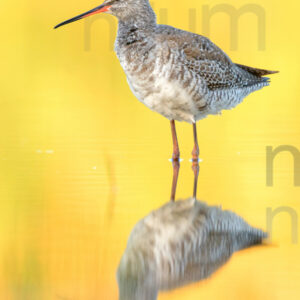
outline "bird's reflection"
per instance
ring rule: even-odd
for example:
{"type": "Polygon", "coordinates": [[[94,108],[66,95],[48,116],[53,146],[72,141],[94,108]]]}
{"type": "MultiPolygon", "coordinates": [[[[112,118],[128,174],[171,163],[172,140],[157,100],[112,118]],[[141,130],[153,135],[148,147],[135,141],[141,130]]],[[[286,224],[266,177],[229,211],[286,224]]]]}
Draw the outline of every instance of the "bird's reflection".
{"type": "Polygon", "coordinates": [[[206,278],[224,264],[234,252],[261,243],[266,236],[263,231],[250,226],[241,217],[230,211],[225,211],[218,207],[210,206],[193,198],[181,201],[171,201],[153,212],[137,223],[130,236],[127,246],[120,263],[117,274],[120,300],[152,300],[157,299],[158,291],[171,289],[206,278]]]}
{"type": "MultiPolygon", "coordinates": [[[[171,192],[171,201],[175,201],[176,192],[178,179],[180,167],[180,159],[176,160],[172,159],[173,173],[172,185],[171,192]]],[[[192,163],[192,168],[194,175],[193,194],[193,198],[196,199],[197,199],[197,191],[199,172],[200,168],[199,163],[199,156],[196,156],[196,158],[193,154],[193,157],[191,161],[192,163]]]]}
{"type": "Polygon", "coordinates": [[[172,186],[171,191],[171,201],[175,201],[176,192],[178,179],[180,166],[180,160],[172,160],[173,172],[172,186]]]}

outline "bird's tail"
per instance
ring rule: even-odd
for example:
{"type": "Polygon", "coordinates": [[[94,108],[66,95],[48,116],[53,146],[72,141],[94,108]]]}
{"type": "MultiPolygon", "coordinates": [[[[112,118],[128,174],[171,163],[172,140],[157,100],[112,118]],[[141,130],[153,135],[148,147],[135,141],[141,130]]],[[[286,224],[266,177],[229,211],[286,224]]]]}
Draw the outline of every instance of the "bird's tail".
{"type": "Polygon", "coordinates": [[[265,243],[265,239],[268,237],[267,233],[266,233],[259,229],[252,228],[251,230],[237,234],[235,237],[235,250],[240,250],[254,246],[263,244],[265,243]]]}
{"type": "Polygon", "coordinates": [[[262,69],[254,68],[247,66],[239,64],[236,64],[238,67],[258,77],[261,77],[267,75],[278,73],[280,71],[273,71],[262,69]]]}

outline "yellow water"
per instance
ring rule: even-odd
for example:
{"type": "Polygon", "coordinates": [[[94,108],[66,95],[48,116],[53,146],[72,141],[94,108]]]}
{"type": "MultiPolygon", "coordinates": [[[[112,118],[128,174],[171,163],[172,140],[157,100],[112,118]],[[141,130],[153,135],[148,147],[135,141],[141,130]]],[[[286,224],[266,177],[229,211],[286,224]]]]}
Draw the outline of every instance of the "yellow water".
{"type": "MultiPolygon", "coordinates": [[[[99,5],[98,1],[2,1],[0,13],[1,21],[0,130],[0,299],[35,300],[61,299],[72,300],[117,299],[118,293],[115,272],[130,232],[136,222],[151,211],[168,201],[170,194],[172,169],[168,159],[171,155],[171,135],[168,121],[139,103],[130,92],[124,75],[112,49],[112,41],[115,35],[116,21],[110,16],[101,17],[95,16],[86,22],[78,22],[55,31],[51,28],[61,21],[99,5]]],[[[295,1],[264,0],[254,2],[256,11],[264,11],[266,23],[266,50],[258,50],[256,15],[248,12],[240,18],[238,25],[238,49],[232,49],[230,42],[229,17],[223,12],[212,17],[210,38],[230,55],[235,62],[258,67],[280,70],[280,74],[272,76],[271,86],[253,94],[234,110],[225,112],[220,116],[207,118],[198,124],[202,163],[199,180],[199,198],[211,205],[217,204],[236,212],[253,225],[266,229],[267,209],[288,207],[298,220],[300,212],[300,187],[293,185],[293,162],[290,153],[281,153],[275,160],[274,187],[266,187],[266,146],[292,145],[300,150],[299,26],[298,15],[300,4],[295,1]]],[[[254,248],[235,254],[229,263],[208,280],[159,296],[159,300],[196,299],[300,299],[300,239],[299,224],[294,225],[294,244],[291,238],[291,215],[283,212],[274,217],[272,236],[273,246],[254,248]]],[[[203,32],[202,5],[213,7],[223,2],[179,1],[153,1],[160,20],[184,29],[194,28],[197,33],[203,32]],[[190,7],[198,22],[193,23],[188,15],[190,7]]],[[[192,127],[186,124],[177,124],[183,162],[181,166],[177,196],[182,199],[191,196],[193,175],[189,161],[192,144],[192,127]]],[[[230,0],[226,4],[237,8],[250,3],[246,1],[230,0]]]]}

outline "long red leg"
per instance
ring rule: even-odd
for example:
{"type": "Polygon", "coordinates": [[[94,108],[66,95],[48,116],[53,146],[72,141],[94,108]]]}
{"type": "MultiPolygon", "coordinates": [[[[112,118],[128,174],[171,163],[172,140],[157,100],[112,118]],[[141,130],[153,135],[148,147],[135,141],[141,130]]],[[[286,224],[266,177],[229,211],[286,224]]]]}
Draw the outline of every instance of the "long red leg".
{"type": "Polygon", "coordinates": [[[180,165],[180,161],[178,160],[173,160],[172,164],[173,166],[173,178],[172,182],[171,197],[171,201],[175,201],[175,197],[177,185],[179,173],[180,165]]]}
{"type": "Polygon", "coordinates": [[[193,198],[196,199],[197,195],[197,188],[199,173],[199,168],[200,170],[199,163],[199,148],[197,136],[197,132],[196,123],[193,123],[193,127],[194,143],[194,147],[192,153],[192,169],[194,173],[194,181],[193,194],[193,198]]]}
{"type": "Polygon", "coordinates": [[[175,121],[173,120],[170,121],[171,127],[172,136],[173,144],[173,153],[172,157],[173,173],[172,187],[171,194],[171,201],[175,201],[175,197],[178,179],[179,172],[180,166],[180,154],[178,142],[175,125],[175,121]]]}
{"type": "Polygon", "coordinates": [[[173,120],[170,121],[171,127],[172,136],[173,144],[173,153],[172,157],[173,161],[178,160],[179,160],[180,156],[180,154],[178,142],[176,131],[175,125],[175,121],[173,120]]]}
{"type": "Polygon", "coordinates": [[[197,188],[199,173],[199,169],[200,169],[198,161],[193,161],[192,164],[192,169],[194,173],[194,181],[193,194],[193,198],[196,199],[197,199],[197,188]]]}
{"type": "Polygon", "coordinates": [[[193,123],[193,129],[194,143],[194,147],[192,153],[192,159],[193,161],[197,161],[198,163],[199,158],[199,154],[200,154],[197,135],[197,130],[196,123],[193,123]]]}

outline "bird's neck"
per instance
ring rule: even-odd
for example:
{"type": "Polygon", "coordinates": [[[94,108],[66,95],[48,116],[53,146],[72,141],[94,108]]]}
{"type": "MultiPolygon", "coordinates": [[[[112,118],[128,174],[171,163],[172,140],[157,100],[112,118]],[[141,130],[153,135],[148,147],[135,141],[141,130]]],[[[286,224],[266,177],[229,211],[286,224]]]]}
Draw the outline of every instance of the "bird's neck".
{"type": "Polygon", "coordinates": [[[151,30],[149,31],[154,30],[157,24],[156,20],[156,16],[152,8],[148,2],[146,2],[141,6],[137,7],[136,10],[129,14],[121,18],[119,18],[118,33],[120,34],[124,34],[132,32],[133,30],[146,31],[151,30]]]}

